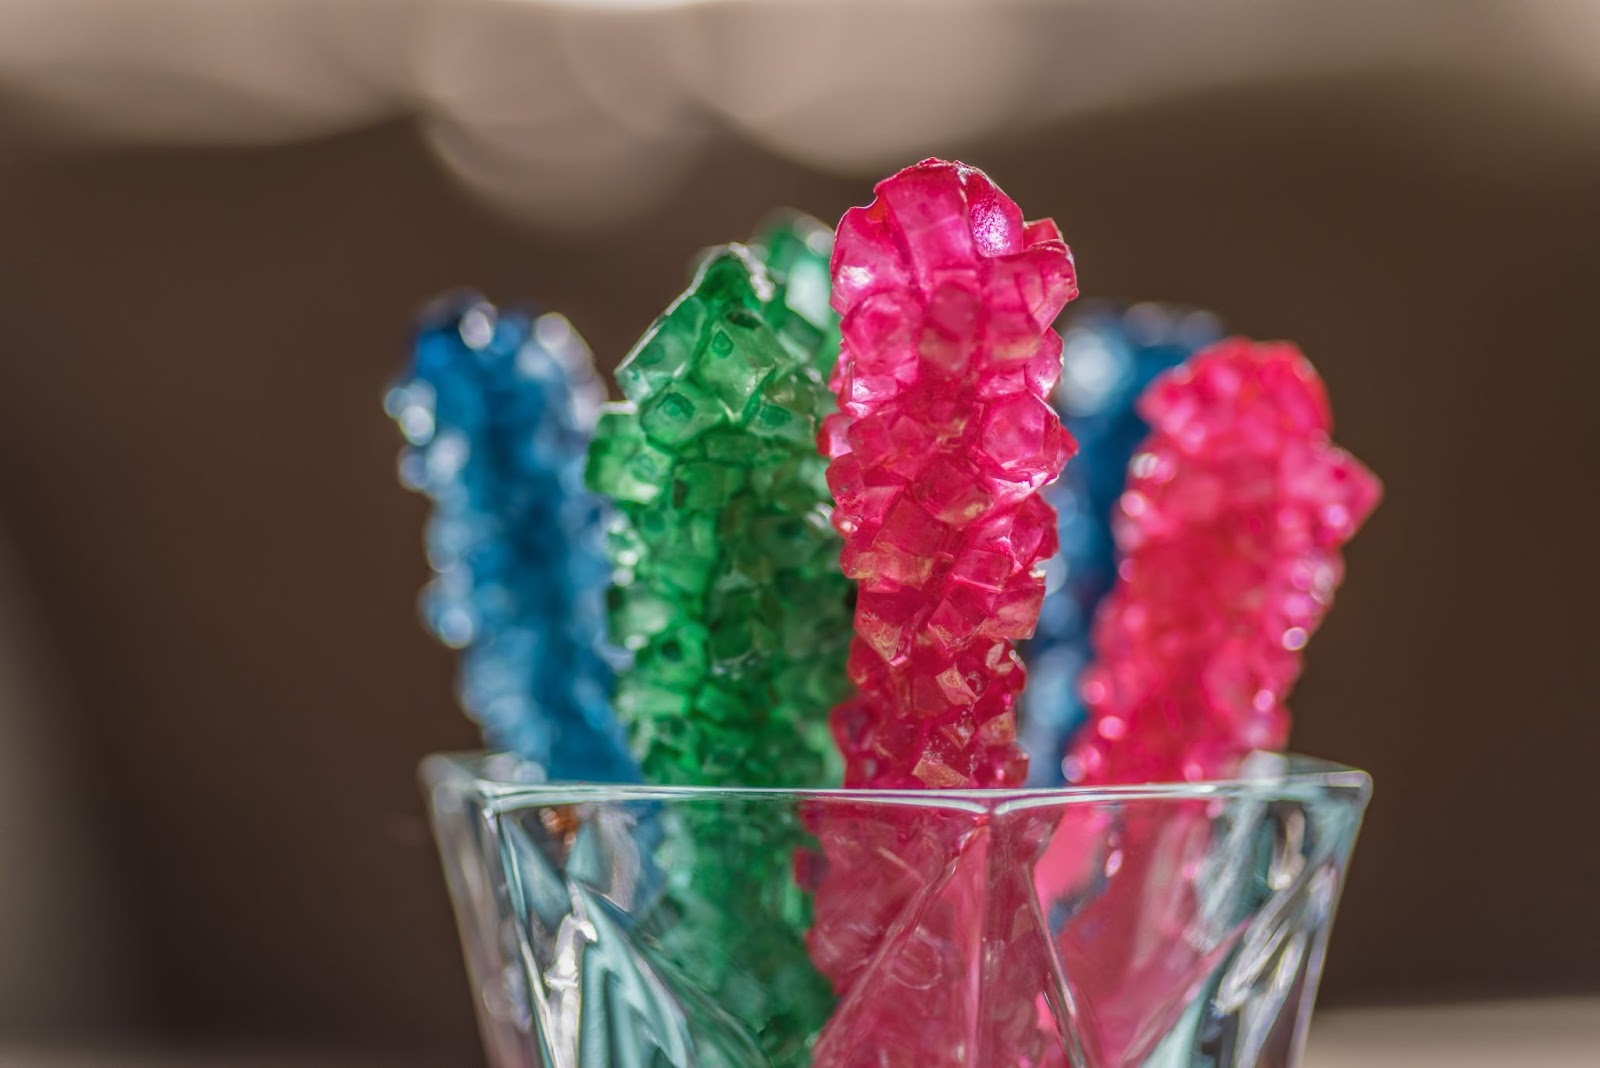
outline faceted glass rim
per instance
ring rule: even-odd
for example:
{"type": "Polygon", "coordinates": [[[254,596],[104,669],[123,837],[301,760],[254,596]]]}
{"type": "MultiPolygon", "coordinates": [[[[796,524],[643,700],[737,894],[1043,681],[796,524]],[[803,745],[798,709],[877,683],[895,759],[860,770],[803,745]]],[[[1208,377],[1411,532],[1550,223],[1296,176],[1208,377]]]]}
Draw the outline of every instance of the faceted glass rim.
{"type": "Polygon", "coordinates": [[[419,773],[430,789],[445,785],[468,786],[498,807],[639,802],[745,801],[754,802],[815,802],[985,811],[1157,801],[1270,800],[1315,794],[1343,794],[1364,804],[1371,795],[1372,779],[1365,771],[1327,760],[1295,754],[1253,753],[1239,776],[1211,780],[1117,785],[941,790],[892,790],[834,787],[804,788],[703,786],[537,781],[538,769],[519,760],[514,754],[475,751],[433,754],[423,760],[419,773]]]}

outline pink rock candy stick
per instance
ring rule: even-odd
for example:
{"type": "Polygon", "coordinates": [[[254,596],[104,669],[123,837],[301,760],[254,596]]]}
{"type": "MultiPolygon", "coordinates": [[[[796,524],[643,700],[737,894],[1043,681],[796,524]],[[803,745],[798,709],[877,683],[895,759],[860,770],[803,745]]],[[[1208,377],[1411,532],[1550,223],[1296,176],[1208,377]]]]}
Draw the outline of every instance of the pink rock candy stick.
{"type": "Polygon", "coordinates": [[[1302,649],[1324,616],[1344,572],[1340,550],[1378,503],[1381,484],[1364,466],[1330,441],[1331,413],[1325,389],[1309,362],[1290,344],[1231,339],[1216,344],[1154,382],[1138,405],[1153,431],[1132,462],[1114,531],[1121,558],[1118,583],[1098,613],[1093,634],[1095,661],[1081,683],[1091,719],[1068,759],[1069,781],[1092,784],[1205,779],[1231,775],[1249,751],[1284,749],[1290,722],[1284,698],[1302,670],[1302,649]]]}
{"type": "Polygon", "coordinates": [[[824,424],[820,444],[831,459],[827,479],[837,501],[832,520],[844,537],[843,570],[860,584],[849,670],[859,696],[834,711],[833,728],[846,759],[846,785],[897,788],[987,787],[1023,784],[1027,759],[1015,740],[1014,704],[1026,675],[1011,643],[1032,634],[1045,586],[1036,566],[1056,552],[1055,514],[1037,491],[1056,477],[1075,447],[1046,398],[1061,373],[1061,341],[1050,325],[1077,288],[1071,255],[1053,221],[1024,222],[1017,206],[979,170],[929,159],[879,183],[873,205],[848,210],[840,224],[832,260],[834,307],[842,314],[843,348],[833,379],[841,409],[824,424]]]}
{"type": "MultiPolygon", "coordinates": [[[[1284,698],[1301,671],[1302,648],[1325,614],[1342,575],[1341,548],[1375,507],[1381,487],[1369,470],[1330,442],[1331,416],[1324,387],[1309,364],[1292,345],[1232,339],[1218,343],[1156,381],[1139,403],[1152,432],[1135,458],[1114,530],[1121,558],[1118,583],[1097,616],[1093,636],[1096,660],[1082,682],[1090,723],[1066,762],[1070,780],[1083,785],[1207,779],[1232,775],[1252,749],[1281,750],[1290,724],[1284,698]]],[[[1218,863],[1203,802],[1189,812],[1132,804],[1114,825],[1093,809],[1067,814],[1036,869],[1039,897],[1055,901],[1083,893],[1090,869],[1102,864],[1106,878],[1098,894],[1061,929],[1057,939],[1058,958],[1074,992],[1083,1044],[1092,1064],[1139,1065],[1235,942],[1238,931],[1207,917],[1202,884],[1226,885],[1229,874],[1201,867],[1218,863]]],[[[1241,866],[1241,878],[1250,857],[1220,859],[1241,866]]]]}
{"type": "MultiPolygon", "coordinates": [[[[1061,341],[1050,325],[1077,289],[1071,255],[1051,221],[1025,223],[1016,206],[981,171],[931,159],[879,183],[873,205],[849,211],[840,224],[833,257],[833,303],[842,316],[843,350],[833,378],[841,409],[822,428],[845,573],[860,583],[849,671],[859,694],[834,712],[833,730],[846,759],[846,785],[898,789],[1021,786],[1027,759],[1016,742],[1014,703],[1026,676],[1011,643],[1032,634],[1044,589],[1038,565],[1056,551],[1055,515],[1037,491],[1056,476],[1075,448],[1046,399],[1061,372],[1061,341]]],[[[1054,1039],[1040,1028],[1050,943],[1032,901],[1029,873],[1050,828],[1034,818],[977,827],[963,813],[865,806],[830,809],[812,820],[824,853],[809,947],[842,999],[814,1052],[816,1068],[930,1068],[1034,1066],[1054,1039]]]]}

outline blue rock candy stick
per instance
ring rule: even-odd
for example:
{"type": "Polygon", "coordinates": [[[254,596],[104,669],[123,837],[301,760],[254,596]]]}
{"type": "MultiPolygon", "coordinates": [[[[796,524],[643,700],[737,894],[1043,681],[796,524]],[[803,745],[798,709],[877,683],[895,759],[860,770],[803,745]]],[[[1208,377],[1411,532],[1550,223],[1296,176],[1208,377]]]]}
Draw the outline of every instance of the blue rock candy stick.
{"type": "Polygon", "coordinates": [[[416,333],[410,369],[386,397],[385,406],[408,440],[400,464],[401,481],[434,501],[425,541],[434,576],[422,595],[422,615],[430,630],[449,647],[461,649],[460,700],[492,748],[510,750],[543,767],[551,779],[637,780],[610,705],[614,671],[604,644],[604,592],[610,577],[602,546],[607,506],[582,486],[583,462],[604,392],[585,345],[562,316],[501,311],[473,293],[443,297],[424,311],[416,333]]]}
{"type": "Polygon", "coordinates": [[[1036,634],[1023,650],[1030,678],[1024,694],[1020,738],[1030,757],[1030,786],[1054,786],[1063,783],[1062,758],[1071,737],[1087,715],[1077,692],[1078,677],[1090,655],[1090,628],[1097,605],[1114,584],[1116,561],[1109,520],[1125,485],[1127,465],[1148,429],[1135,411],[1136,399],[1153,378],[1221,336],[1219,321],[1207,312],[1138,303],[1129,307],[1091,306],[1071,318],[1064,330],[1063,374],[1052,401],[1079,446],[1079,454],[1045,495],[1058,511],[1061,554],[1047,565],[1047,591],[1036,634]]]}

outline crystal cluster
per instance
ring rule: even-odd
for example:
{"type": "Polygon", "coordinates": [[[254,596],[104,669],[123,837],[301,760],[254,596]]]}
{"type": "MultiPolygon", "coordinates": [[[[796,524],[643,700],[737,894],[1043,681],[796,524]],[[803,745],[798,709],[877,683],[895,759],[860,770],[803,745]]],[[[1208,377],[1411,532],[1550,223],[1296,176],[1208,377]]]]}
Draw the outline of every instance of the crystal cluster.
{"type": "MultiPolygon", "coordinates": [[[[1295,347],[1236,339],[1218,342],[1153,382],[1138,404],[1152,430],[1133,458],[1113,526],[1120,563],[1117,584],[1100,609],[1094,628],[1095,662],[1082,678],[1090,725],[1065,759],[1068,778],[1083,785],[1198,780],[1236,775],[1252,750],[1283,748],[1289,727],[1284,697],[1300,671],[1302,648],[1326,611],[1343,570],[1339,551],[1376,504],[1380,487],[1370,472],[1330,442],[1331,414],[1321,382],[1295,347]]],[[[1096,1008],[1094,1043],[1106,1063],[1139,1063],[1147,1052],[1152,1021],[1170,1026],[1191,990],[1216,968],[1218,950],[1194,932],[1232,922],[1224,905],[1241,881],[1254,882],[1256,869],[1244,857],[1225,869],[1201,870],[1213,848],[1203,803],[1167,811],[1131,804],[1115,818],[1088,810],[1062,819],[1034,873],[1041,894],[1085,901],[1056,931],[1057,959],[1078,978],[1079,995],[1096,1008]]]]}
{"type": "Polygon", "coordinates": [[[1078,692],[1079,678],[1090,657],[1090,628],[1097,607],[1117,577],[1110,519],[1124,489],[1128,463],[1149,429],[1136,410],[1135,400],[1155,377],[1221,336],[1216,318],[1207,313],[1146,303],[1123,308],[1100,306],[1078,311],[1063,332],[1063,375],[1054,392],[1054,404],[1080,452],[1044,494],[1057,511],[1060,552],[1046,569],[1046,593],[1035,635],[1022,649],[1030,680],[1022,696],[1020,737],[1029,758],[1029,786],[1060,786],[1063,780],[1062,756],[1087,715],[1078,692]]]}
{"type": "Polygon", "coordinates": [[[1118,584],[1101,607],[1094,629],[1095,662],[1083,677],[1082,692],[1090,711],[1090,725],[1067,758],[1068,779],[1081,783],[1195,780],[1230,775],[1249,751],[1283,749],[1289,726],[1285,697],[1301,671],[1302,650],[1327,610],[1343,572],[1341,549],[1376,505],[1381,487],[1370,471],[1330,441],[1331,413],[1322,382],[1295,346],[1234,339],[1218,343],[1151,385],[1138,407],[1153,431],[1133,459],[1114,528],[1121,561],[1118,584]]]}
{"type": "Polygon", "coordinates": [[[609,706],[614,671],[604,652],[603,596],[608,570],[603,552],[604,504],[582,486],[583,460],[603,393],[587,349],[564,318],[499,310],[474,294],[445,298],[423,313],[408,375],[388,393],[385,404],[409,443],[401,459],[401,481],[433,499],[426,550],[436,574],[423,593],[423,615],[429,627],[446,645],[463,650],[460,690],[463,707],[480,723],[489,746],[517,752],[556,778],[619,781],[638,777],[609,706]]]}
{"type": "MultiPolygon", "coordinates": [[[[1040,563],[1056,551],[1055,515],[1038,490],[1057,475],[1074,447],[1046,400],[1060,373],[1061,346],[1051,322],[1076,290],[1071,256],[1052,222],[1024,223],[1016,206],[981,171],[930,159],[879,184],[873,205],[849,211],[841,222],[833,261],[835,306],[842,315],[843,351],[833,380],[842,407],[823,432],[845,573],[860,583],[849,671],[859,693],[833,715],[849,785],[888,788],[990,787],[1021,784],[1027,762],[1016,742],[1014,704],[1026,675],[1011,645],[1032,633],[1044,588],[1040,563]]],[[[815,872],[816,922],[808,938],[813,958],[841,996],[841,1005],[817,1041],[817,1068],[893,1065],[950,1068],[970,1064],[977,1051],[1007,1051],[1007,1064],[1036,1064],[1050,1043],[1039,1019],[1047,974],[1011,951],[1044,941],[1015,938],[1012,928],[1030,918],[1031,886],[994,875],[1006,863],[1023,872],[1045,843],[1047,828],[1031,826],[1003,835],[954,833],[910,810],[865,832],[861,822],[835,814],[814,821],[823,854],[815,872]]]]}
{"type": "Polygon", "coordinates": [[[1074,448],[1047,399],[1061,372],[1061,340],[1050,325],[1077,288],[1071,255],[1052,221],[1024,222],[1016,205],[979,170],[930,159],[879,183],[873,205],[848,211],[840,224],[833,260],[833,303],[842,316],[843,350],[833,380],[842,410],[827,420],[822,442],[835,501],[834,524],[844,536],[843,571],[860,584],[848,670],[859,694],[834,713],[834,731],[845,757],[847,785],[878,787],[985,787],[1021,784],[1027,761],[1017,743],[1014,705],[1026,675],[1012,645],[1032,633],[1045,587],[1039,564],[1056,552],[1055,515],[1038,490],[1057,475],[1074,448]]]}
{"type": "Polygon", "coordinates": [[[819,420],[832,406],[820,369],[832,358],[827,306],[789,302],[785,275],[763,265],[766,246],[725,246],[706,257],[690,290],[656,323],[616,371],[628,401],[602,413],[589,461],[590,486],[614,499],[618,514],[608,546],[616,569],[610,620],[612,638],[634,654],[633,668],[620,680],[615,701],[648,779],[660,783],[815,786],[828,780],[826,709],[843,694],[850,588],[837,569],[838,538],[829,527],[824,464],[812,445],[819,420]]]}
{"type": "MultiPolygon", "coordinates": [[[[829,524],[824,462],[814,445],[820,419],[833,409],[825,378],[837,350],[837,321],[827,303],[826,262],[832,235],[810,220],[786,219],[749,246],[724,246],[705,257],[689,291],[660,318],[616,372],[628,401],[603,413],[589,459],[590,484],[617,502],[609,548],[616,568],[610,618],[612,638],[634,653],[633,669],[619,681],[616,703],[646,776],[653,782],[736,787],[813,787],[835,779],[826,713],[845,693],[851,586],[838,569],[839,539],[829,524]]],[[[763,1056],[774,1065],[805,1064],[807,1041],[827,1016],[833,996],[807,959],[802,935],[810,923],[810,903],[792,876],[792,853],[808,839],[790,810],[774,809],[772,825],[710,803],[685,811],[679,840],[692,855],[665,857],[669,906],[678,918],[660,937],[669,954],[695,961],[694,978],[721,1006],[757,1026],[763,1056]]]]}

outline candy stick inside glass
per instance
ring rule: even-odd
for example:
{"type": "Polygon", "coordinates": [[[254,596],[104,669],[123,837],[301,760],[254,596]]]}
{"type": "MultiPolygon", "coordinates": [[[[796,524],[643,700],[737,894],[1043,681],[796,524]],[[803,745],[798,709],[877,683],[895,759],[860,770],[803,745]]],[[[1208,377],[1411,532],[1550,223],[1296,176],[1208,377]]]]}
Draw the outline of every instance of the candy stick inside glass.
{"type": "MultiPolygon", "coordinates": [[[[1140,412],[1153,429],[1134,458],[1114,529],[1121,558],[1117,585],[1102,606],[1093,631],[1096,660],[1083,681],[1091,723],[1065,760],[1070,779],[1083,785],[1214,779],[1236,775],[1251,751],[1283,749],[1290,724],[1284,698],[1301,670],[1304,646],[1326,612],[1343,573],[1341,550],[1379,500],[1379,483],[1365,467],[1330,442],[1331,415],[1322,383],[1294,346],[1233,339],[1216,344],[1156,381],[1140,400],[1140,412]]],[[[1062,926],[1057,942],[1060,958],[1095,1026],[1087,1040],[1104,1063],[1139,1063],[1182,1008],[1184,992],[1205,979],[1240,936],[1228,917],[1217,915],[1206,890],[1226,889],[1255,869],[1258,858],[1219,851],[1207,841],[1204,813],[1189,821],[1153,817],[1131,805],[1118,826],[1072,817],[1062,822],[1036,872],[1042,897],[1065,897],[1087,880],[1098,883],[1089,904],[1062,926]],[[1210,870],[1191,867],[1203,855],[1213,860],[1210,870]],[[1217,870],[1218,855],[1234,866],[1217,870]]]]}
{"type": "Polygon", "coordinates": [[[841,310],[844,348],[834,379],[841,411],[827,420],[822,445],[831,459],[827,477],[837,502],[833,521],[846,540],[841,565],[859,587],[849,670],[859,695],[834,714],[849,785],[910,788],[1015,785],[1025,777],[1026,759],[1015,740],[1015,702],[1026,675],[1012,646],[1033,633],[1044,589],[1041,565],[1056,549],[1055,515],[1038,490],[1057,476],[1074,447],[1047,399],[1061,371],[1061,339],[1049,326],[1077,290],[1071,257],[1052,221],[1024,223],[1017,206],[978,170],[931,159],[880,183],[873,205],[848,211],[840,225],[833,264],[835,306],[841,310]]]}
{"type": "MultiPolygon", "coordinates": [[[[800,285],[829,251],[825,231],[802,219],[769,230],[758,247],[726,246],[705,258],[691,287],[658,321],[616,371],[628,401],[605,411],[590,454],[589,483],[617,503],[610,544],[616,572],[610,620],[612,637],[634,654],[633,669],[619,682],[616,705],[647,779],[670,784],[815,787],[833,779],[826,711],[844,695],[850,588],[837,566],[838,538],[829,525],[824,463],[813,447],[819,420],[833,406],[823,378],[836,337],[831,313],[800,285]]],[[[804,1063],[805,1041],[827,1014],[831,996],[806,957],[801,935],[809,923],[809,903],[792,876],[792,850],[770,848],[773,842],[805,843],[803,827],[751,827],[748,809],[707,807],[684,813],[696,857],[663,859],[679,921],[662,935],[678,959],[700,961],[694,981],[757,1030],[762,1049],[776,1064],[804,1063]]]]}
{"type": "Polygon", "coordinates": [[[1078,443],[1079,453],[1044,493],[1058,514],[1060,553],[1046,564],[1046,593],[1035,635],[1021,648],[1029,679],[1021,699],[1020,738],[1029,756],[1029,786],[1057,786],[1063,782],[1062,758],[1071,739],[1088,716],[1078,693],[1080,676],[1090,659],[1090,628],[1097,606],[1114,584],[1116,563],[1110,522],[1125,485],[1128,463],[1149,429],[1135,409],[1136,400],[1154,378],[1221,336],[1217,320],[1208,313],[1144,302],[1124,308],[1104,305],[1075,309],[1063,331],[1063,374],[1051,397],[1067,431],[1078,443]]]}
{"type": "MultiPolygon", "coordinates": [[[[1055,552],[1055,514],[1039,493],[1069,458],[1073,445],[1047,400],[1060,372],[1061,342],[1051,323],[1077,289],[1071,256],[1053,222],[1024,222],[1018,207],[979,170],[930,159],[879,183],[873,205],[849,210],[839,226],[832,268],[844,342],[834,380],[841,411],[827,421],[823,437],[845,572],[859,584],[849,673],[859,692],[833,715],[848,785],[910,789],[1021,785],[1027,760],[1016,741],[1015,702],[1026,674],[1012,646],[1032,633],[1044,590],[1041,563],[1055,552]]],[[[1047,829],[1025,819],[969,834],[908,812],[903,822],[857,821],[832,810],[817,828],[825,859],[809,946],[842,999],[816,1047],[816,1065],[1028,1063],[1048,1046],[1035,1012],[1047,982],[1044,932],[1018,929],[1034,917],[1026,871],[1047,829]]]]}
{"type": "Polygon", "coordinates": [[[604,393],[586,347],[563,317],[500,310],[476,295],[462,294],[437,301],[421,317],[408,373],[385,400],[409,444],[401,458],[401,481],[433,499],[426,540],[434,577],[423,593],[423,616],[443,643],[462,650],[460,693],[465,710],[481,724],[489,746],[518,753],[555,778],[621,781],[637,775],[609,706],[613,672],[604,648],[603,593],[609,570],[602,549],[605,506],[581,484],[583,460],[604,393]]]}

